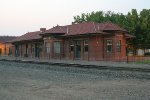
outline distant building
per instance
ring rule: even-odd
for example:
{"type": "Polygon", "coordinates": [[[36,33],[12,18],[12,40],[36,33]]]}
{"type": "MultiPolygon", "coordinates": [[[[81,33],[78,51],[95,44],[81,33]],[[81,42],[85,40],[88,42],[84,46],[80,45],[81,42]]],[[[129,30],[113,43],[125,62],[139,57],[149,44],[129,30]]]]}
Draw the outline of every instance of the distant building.
{"type": "Polygon", "coordinates": [[[12,41],[13,44],[15,48],[14,56],[24,57],[30,57],[34,58],[39,57],[37,58],[56,59],[67,59],[94,60],[125,60],[126,58],[126,40],[129,38],[133,38],[133,36],[128,34],[127,30],[124,29],[117,25],[110,22],[101,23],[89,22],[84,22],[84,23],[68,25],[64,26],[58,26],[58,25],[48,30],[44,29],[46,28],[41,28],[40,31],[32,32],[27,33],[19,37],[12,41]]]}
{"type": "Polygon", "coordinates": [[[11,55],[12,53],[12,44],[8,42],[16,38],[15,36],[0,36],[0,55],[11,55]]]}

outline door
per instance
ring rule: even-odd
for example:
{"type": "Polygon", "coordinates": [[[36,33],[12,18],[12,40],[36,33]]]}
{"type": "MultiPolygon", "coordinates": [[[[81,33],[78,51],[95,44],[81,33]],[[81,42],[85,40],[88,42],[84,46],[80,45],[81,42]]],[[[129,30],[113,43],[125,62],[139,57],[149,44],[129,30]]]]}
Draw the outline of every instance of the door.
{"type": "Polygon", "coordinates": [[[15,55],[16,57],[20,56],[20,52],[19,45],[15,45],[15,55]]]}
{"type": "Polygon", "coordinates": [[[76,59],[80,59],[81,57],[81,40],[76,40],[75,45],[75,57],[76,59]]]}
{"type": "Polygon", "coordinates": [[[39,58],[39,47],[37,43],[35,45],[35,57],[39,58]]]}
{"type": "Polygon", "coordinates": [[[61,58],[61,42],[54,42],[54,57],[57,58],[61,58]]]}
{"type": "Polygon", "coordinates": [[[41,43],[35,43],[35,57],[39,58],[42,51],[43,44],[41,43]]]}

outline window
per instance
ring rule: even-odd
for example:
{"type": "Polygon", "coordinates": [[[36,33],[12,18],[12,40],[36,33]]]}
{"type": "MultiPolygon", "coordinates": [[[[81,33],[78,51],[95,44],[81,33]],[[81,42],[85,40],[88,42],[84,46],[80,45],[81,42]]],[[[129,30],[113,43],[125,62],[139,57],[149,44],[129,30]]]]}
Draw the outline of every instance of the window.
{"type": "Polygon", "coordinates": [[[74,42],[72,41],[70,41],[70,52],[73,52],[74,50],[74,42]]]}
{"type": "Polygon", "coordinates": [[[56,53],[60,53],[61,43],[59,42],[54,42],[54,52],[56,53]]]}
{"type": "Polygon", "coordinates": [[[8,55],[12,55],[12,48],[9,48],[9,52],[8,55]]]}
{"type": "Polygon", "coordinates": [[[46,53],[50,53],[50,43],[46,42],[48,43],[45,43],[45,47],[46,53]]]}
{"type": "Polygon", "coordinates": [[[26,44],[26,53],[24,54],[28,54],[28,44],[26,44]]]}
{"type": "Polygon", "coordinates": [[[34,44],[31,44],[31,53],[35,52],[34,51],[34,44]]]}
{"type": "Polygon", "coordinates": [[[42,52],[43,50],[43,46],[41,42],[38,46],[39,52],[42,52]]]}
{"type": "Polygon", "coordinates": [[[88,52],[88,40],[84,40],[84,52],[88,52]]]}
{"type": "MultiPolygon", "coordinates": [[[[16,57],[20,55],[19,45],[15,45],[15,55],[16,57]]],[[[21,51],[22,51],[22,50],[21,49],[21,51]]]]}
{"type": "Polygon", "coordinates": [[[32,52],[36,51],[35,50],[33,46],[32,48],[32,52]]]}
{"type": "Polygon", "coordinates": [[[113,49],[112,44],[112,40],[107,40],[107,45],[106,43],[107,47],[107,52],[112,52],[113,49]]]}
{"type": "Polygon", "coordinates": [[[117,49],[117,52],[121,52],[121,40],[119,40],[116,45],[117,49]]]}

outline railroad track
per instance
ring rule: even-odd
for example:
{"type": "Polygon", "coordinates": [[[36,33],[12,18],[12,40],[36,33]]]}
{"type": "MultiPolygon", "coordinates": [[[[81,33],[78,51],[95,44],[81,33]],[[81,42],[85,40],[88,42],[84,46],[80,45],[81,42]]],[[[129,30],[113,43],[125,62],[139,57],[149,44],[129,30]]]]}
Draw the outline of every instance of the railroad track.
{"type": "Polygon", "coordinates": [[[23,60],[14,60],[0,59],[0,61],[11,62],[24,63],[37,64],[52,65],[56,66],[69,67],[75,67],[82,68],[91,69],[106,70],[118,70],[122,71],[120,70],[125,71],[131,71],[146,72],[150,72],[150,68],[140,68],[126,67],[118,67],[108,66],[94,65],[85,65],[79,64],[67,63],[63,63],[49,62],[41,62],[37,61],[23,60]]]}

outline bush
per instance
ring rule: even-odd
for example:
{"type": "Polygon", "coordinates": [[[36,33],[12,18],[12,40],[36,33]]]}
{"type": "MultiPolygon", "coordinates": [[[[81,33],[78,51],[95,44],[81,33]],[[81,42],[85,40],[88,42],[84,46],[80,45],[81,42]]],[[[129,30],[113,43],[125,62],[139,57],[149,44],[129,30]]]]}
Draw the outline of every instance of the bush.
{"type": "Polygon", "coordinates": [[[147,56],[150,56],[150,52],[148,52],[143,55],[147,56]]]}

